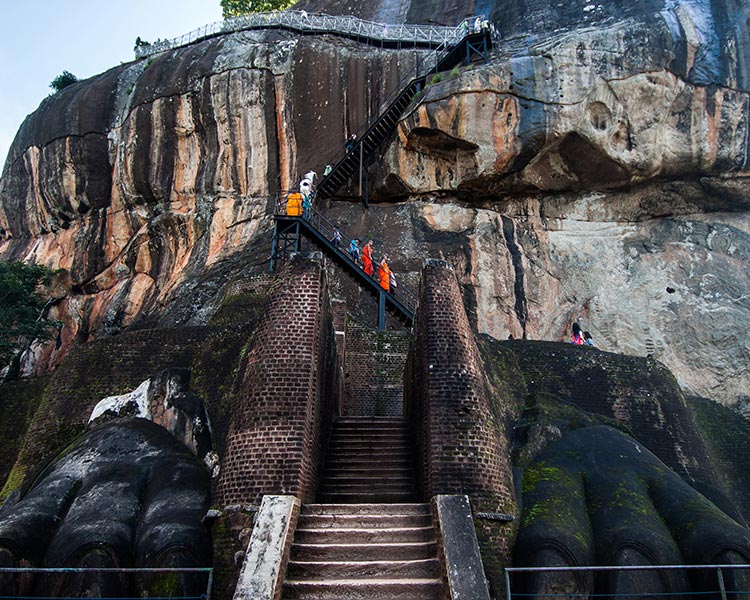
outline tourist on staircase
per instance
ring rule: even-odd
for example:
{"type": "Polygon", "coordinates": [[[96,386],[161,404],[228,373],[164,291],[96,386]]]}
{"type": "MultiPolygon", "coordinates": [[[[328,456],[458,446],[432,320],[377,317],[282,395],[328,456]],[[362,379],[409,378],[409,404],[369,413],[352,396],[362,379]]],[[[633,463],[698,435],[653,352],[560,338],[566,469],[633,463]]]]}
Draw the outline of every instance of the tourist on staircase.
{"type": "Polygon", "coordinates": [[[374,269],[372,259],[373,240],[369,240],[362,250],[362,258],[363,268],[365,272],[368,276],[373,277],[374,275],[374,269]]]}
{"type": "Polygon", "coordinates": [[[302,195],[302,200],[303,218],[308,219],[310,218],[310,210],[312,206],[312,196],[313,192],[312,185],[313,187],[312,180],[305,178],[301,181],[299,188],[302,195]]]}
{"type": "Polygon", "coordinates": [[[391,272],[387,262],[388,258],[385,254],[379,264],[378,276],[380,285],[386,292],[390,291],[390,278],[391,272]]]}
{"type": "Polygon", "coordinates": [[[348,250],[352,260],[355,264],[359,264],[360,253],[358,244],[360,240],[356,238],[351,240],[348,250]]]}

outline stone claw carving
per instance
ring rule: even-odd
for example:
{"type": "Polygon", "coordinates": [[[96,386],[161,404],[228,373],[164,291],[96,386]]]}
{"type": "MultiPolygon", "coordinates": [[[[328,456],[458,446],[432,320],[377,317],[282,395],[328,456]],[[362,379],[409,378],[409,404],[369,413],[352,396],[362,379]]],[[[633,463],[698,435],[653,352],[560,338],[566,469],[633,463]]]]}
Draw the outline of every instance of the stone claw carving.
{"type": "MultiPolygon", "coordinates": [[[[516,564],[528,566],[643,565],[718,564],[747,564],[750,560],[750,531],[723,512],[671,470],[641,444],[616,429],[601,425],[567,432],[561,440],[551,445],[524,473],[522,488],[523,509],[521,526],[516,547],[516,564]]],[[[717,589],[715,568],[709,573],[699,570],[691,573],[658,569],[639,571],[611,571],[594,577],[593,573],[545,572],[528,577],[523,584],[532,595],[587,593],[621,594],[676,593],[717,589]]],[[[724,571],[727,589],[748,590],[750,574],[746,570],[724,571]]]]}
{"type": "MultiPolygon", "coordinates": [[[[7,501],[0,511],[0,562],[3,566],[144,567],[196,567],[210,564],[210,541],[201,521],[209,505],[210,477],[203,463],[163,427],[142,418],[117,418],[94,428],[43,469],[19,495],[7,501]]],[[[68,574],[21,579],[18,575],[1,582],[4,589],[20,594],[42,591],[64,596],[89,597],[121,596],[127,591],[139,593],[149,578],[147,574],[136,581],[127,581],[123,576],[100,572],[96,574],[68,574]]],[[[195,575],[180,575],[170,580],[177,591],[202,592],[195,575]]]]}

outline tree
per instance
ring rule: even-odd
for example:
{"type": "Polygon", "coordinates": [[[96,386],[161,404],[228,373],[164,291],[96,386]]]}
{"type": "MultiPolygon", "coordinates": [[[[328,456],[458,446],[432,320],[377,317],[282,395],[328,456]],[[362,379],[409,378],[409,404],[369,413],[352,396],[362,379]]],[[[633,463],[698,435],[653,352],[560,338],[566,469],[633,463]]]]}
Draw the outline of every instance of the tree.
{"type": "Polygon", "coordinates": [[[65,70],[50,83],[49,87],[53,88],[54,92],[56,93],[68,86],[78,81],[78,78],[73,74],[66,70],[65,70]]]}
{"type": "Polygon", "coordinates": [[[295,4],[297,0],[221,0],[222,13],[224,18],[256,12],[263,12],[275,10],[283,10],[288,8],[295,4]]]}
{"type": "Polygon", "coordinates": [[[140,47],[150,46],[151,45],[148,41],[144,40],[139,36],[135,39],[134,50],[135,50],[140,47]]]}
{"type": "Polygon", "coordinates": [[[34,340],[49,340],[57,322],[44,318],[46,300],[43,288],[50,283],[52,272],[45,267],[35,264],[25,264],[19,261],[12,262],[0,262],[0,367],[7,365],[11,360],[29,347],[34,340]]]}

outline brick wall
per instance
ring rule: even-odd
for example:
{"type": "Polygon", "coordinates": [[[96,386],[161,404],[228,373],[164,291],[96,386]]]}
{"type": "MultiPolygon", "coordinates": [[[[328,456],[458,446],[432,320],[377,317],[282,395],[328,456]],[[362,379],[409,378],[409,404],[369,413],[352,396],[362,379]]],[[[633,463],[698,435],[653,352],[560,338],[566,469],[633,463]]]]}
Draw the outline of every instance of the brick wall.
{"type": "Polygon", "coordinates": [[[29,426],[40,397],[49,381],[50,376],[45,376],[17,381],[0,383],[0,446],[3,450],[0,454],[0,490],[8,476],[19,452],[25,435],[29,426]]]}
{"type": "Polygon", "coordinates": [[[490,497],[507,504],[513,504],[512,476],[507,441],[501,433],[504,429],[489,398],[480,355],[463,304],[458,284],[453,270],[444,261],[428,261],[424,269],[420,291],[420,309],[417,317],[415,350],[411,357],[408,408],[410,418],[419,435],[421,450],[424,456],[423,481],[428,498],[438,494],[464,494],[490,497]]]}
{"type": "MultiPolygon", "coordinates": [[[[425,263],[420,288],[420,305],[415,326],[416,338],[409,356],[406,399],[407,414],[416,437],[422,458],[420,478],[427,499],[439,494],[467,494],[475,510],[516,513],[511,461],[504,414],[497,399],[492,397],[475,337],[465,311],[461,294],[454,272],[445,261],[430,260],[425,263]]],[[[477,533],[487,576],[498,590],[502,580],[502,567],[509,564],[515,527],[492,522],[477,522],[477,533]]]]}
{"type": "Polygon", "coordinates": [[[351,416],[403,416],[403,378],[411,337],[407,332],[391,331],[379,331],[366,326],[350,318],[346,325],[345,393],[342,413],[351,416]]]}
{"type": "Polygon", "coordinates": [[[335,344],[325,274],[318,262],[295,261],[288,264],[279,276],[251,346],[240,366],[240,382],[233,401],[227,444],[217,491],[218,500],[225,505],[240,503],[258,503],[263,494],[292,494],[304,501],[312,500],[317,486],[319,463],[336,399],[335,344]]]}

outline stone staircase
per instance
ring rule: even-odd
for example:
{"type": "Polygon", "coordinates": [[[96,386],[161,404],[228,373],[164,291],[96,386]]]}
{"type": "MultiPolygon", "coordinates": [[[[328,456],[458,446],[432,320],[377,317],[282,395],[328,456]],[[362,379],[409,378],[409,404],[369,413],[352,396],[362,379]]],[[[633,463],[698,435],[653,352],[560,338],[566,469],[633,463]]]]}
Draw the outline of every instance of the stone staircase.
{"type": "Polygon", "coordinates": [[[317,498],[320,503],[399,503],[416,501],[416,493],[413,455],[406,420],[395,417],[369,417],[338,417],[333,424],[326,461],[317,498]]]}
{"type": "Polygon", "coordinates": [[[414,503],[416,495],[412,457],[406,424],[403,419],[376,417],[341,417],[334,423],[318,501],[327,503],[303,505],[296,530],[283,589],[283,599],[322,600],[440,600],[443,596],[443,585],[437,553],[436,535],[429,505],[414,503]]]}

